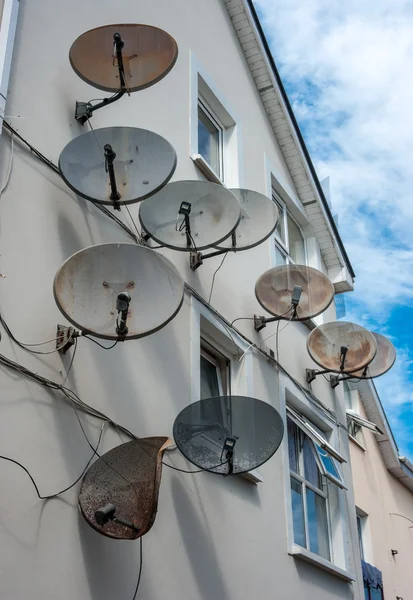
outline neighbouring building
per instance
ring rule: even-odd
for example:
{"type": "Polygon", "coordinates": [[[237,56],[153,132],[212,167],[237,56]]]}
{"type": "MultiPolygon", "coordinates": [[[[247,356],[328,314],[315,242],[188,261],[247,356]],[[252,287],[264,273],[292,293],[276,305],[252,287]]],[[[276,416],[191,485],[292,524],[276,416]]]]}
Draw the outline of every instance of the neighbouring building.
{"type": "Polygon", "coordinates": [[[378,600],[393,598],[397,600],[405,600],[412,597],[413,579],[411,564],[413,553],[413,465],[404,457],[399,456],[399,452],[374,384],[368,381],[348,382],[345,386],[345,396],[351,444],[350,449],[357,517],[358,538],[363,568],[363,574],[366,600],[378,600]]]}
{"type": "MultiPolygon", "coordinates": [[[[0,304],[2,319],[23,347],[16,344],[3,326],[1,344],[0,454],[20,462],[30,473],[44,496],[68,487],[82,473],[91,452],[71,405],[60,392],[40,385],[10,361],[76,391],[80,398],[139,436],[171,435],[175,416],[188,404],[210,393],[247,395],[266,401],[277,409],[285,422],[284,442],[271,460],[249,475],[223,478],[209,473],[187,474],[164,468],[156,523],[143,539],[143,572],[137,598],[181,600],[245,600],[258,596],[315,600],[362,600],[364,595],[343,385],[333,390],[321,376],[308,387],[304,369],[315,367],[306,350],[306,338],[317,324],[336,320],[335,303],[309,323],[291,322],[276,335],[276,323],[256,334],[251,318],[262,311],[254,295],[255,282],[263,272],[280,263],[304,263],[326,273],[338,294],[353,290],[354,274],[250,0],[121,0],[112,3],[51,0],[2,0],[0,50],[2,115],[15,133],[5,124],[0,139],[0,304]],[[162,28],[175,38],[180,51],[176,65],[161,82],[96,112],[91,121],[94,129],[119,125],[146,128],[162,135],[173,145],[179,158],[173,180],[211,180],[232,188],[246,188],[265,194],[276,202],[281,217],[275,233],[266,242],[246,252],[229,253],[218,272],[221,257],[206,261],[195,273],[189,267],[188,254],[160,249],[175,265],[187,284],[182,309],[167,326],[151,336],[104,351],[88,339],[78,339],[77,354],[32,354],[30,345],[55,338],[57,324],[65,322],[53,299],[53,275],[68,257],[87,246],[108,242],[132,242],[130,235],[90,203],[72,193],[44,157],[56,164],[67,142],[89,130],[74,120],[74,103],[106,96],[81,80],[69,65],[68,52],[75,39],[85,31],[109,23],[143,23],[162,28]]],[[[15,464],[1,460],[0,529],[0,598],[7,600],[132,599],[139,570],[139,544],[110,540],[90,529],[78,511],[78,486],[47,502],[39,499],[27,474],[15,464]]],[[[80,414],[84,429],[94,444],[99,436],[101,420],[80,414]]],[[[126,440],[113,428],[105,429],[100,453],[126,440]]],[[[176,450],[165,454],[165,461],[183,470],[191,467],[176,450]]],[[[129,229],[134,227],[127,210],[115,214],[129,229]]],[[[360,510],[371,511],[369,498],[359,497],[360,510]]],[[[138,205],[130,206],[131,215],[137,224],[138,205]]],[[[372,562],[387,574],[378,554],[372,562]]],[[[356,488],[361,468],[354,459],[356,488]]],[[[393,542],[388,541],[385,557],[389,562],[393,542]]],[[[389,517],[396,527],[402,528],[400,517],[389,517]]],[[[53,350],[53,343],[36,348],[53,350]]],[[[391,560],[402,560],[402,551],[391,560]]]]}

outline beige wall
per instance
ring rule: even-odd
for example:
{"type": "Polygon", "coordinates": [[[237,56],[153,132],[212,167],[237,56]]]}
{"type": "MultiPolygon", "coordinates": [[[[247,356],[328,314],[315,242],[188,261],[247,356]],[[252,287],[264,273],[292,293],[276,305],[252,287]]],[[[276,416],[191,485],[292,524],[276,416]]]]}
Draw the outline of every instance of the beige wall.
{"type": "Polygon", "coordinates": [[[366,556],[365,560],[383,572],[384,595],[386,599],[399,596],[405,600],[412,598],[413,582],[412,560],[413,556],[413,493],[392,476],[385,466],[374,433],[364,429],[364,439],[365,451],[352,442],[350,448],[356,506],[367,514],[366,526],[363,536],[366,556]],[[392,556],[391,549],[399,551],[397,555],[392,556]]]}
{"type": "MultiPolygon", "coordinates": [[[[111,22],[143,22],[166,29],[177,40],[180,54],[176,66],[162,82],[94,114],[93,126],[129,125],[152,129],[167,138],[178,152],[178,167],[173,179],[201,178],[189,156],[190,52],[194,53],[242,119],[244,186],[266,193],[265,154],[285,181],[291,181],[224,6],[219,0],[121,0],[117,2],[38,0],[21,4],[7,112],[18,131],[56,164],[65,144],[88,129],[74,122],[74,103],[105,95],[79,80],[69,65],[68,52],[73,41],[86,30],[111,22]]],[[[138,597],[147,600],[246,600],[256,596],[321,600],[361,598],[356,586],[288,555],[285,473],[288,468],[285,451],[281,450],[259,470],[265,481],[258,488],[240,478],[223,478],[208,474],[186,475],[164,469],[157,520],[151,532],[143,539],[144,553],[143,579],[138,597]]],[[[74,600],[109,600],[132,597],[137,576],[138,544],[116,542],[99,535],[87,526],[77,511],[77,488],[46,504],[38,500],[25,473],[7,462],[0,464],[3,485],[0,497],[0,598],[10,600],[74,600]]],[[[28,343],[54,338],[57,323],[65,323],[53,300],[52,285],[55,272],[69,255],[91,244],[131,240],[89,203],[73,195],[59,178],[15,142],[11,180],[0,202],[0,270],[7,278],[0,280],[1,310],[15,336],[28,343]]],[[[199,354],[199,331],[191,298],[187,295],[181,312],[167,327],[146,339],[120,344],[108,353],[82,338],[67,382],[83,399],[142,436],[171,434],[174,418],[191,400],[199,376],[194,365],[199,354]]],[[[3,369],[0,373],[1,399],[0,437],[2,454],[14,457],[30,470],[43,493],[48,494],[66,486],[78,477],[91,454],[71,409],[61,398],[3,369]]],[[[230,321],[262,312],[254,296],[255,280],[271,265],[270,241],[252,251],[228,256],[216,279],[212,303],[230,321]]],[[[282,410],[277,373],[264,358],[255,356],[239,366],[234,392],[246,390],[282,410]]],[[[296,323],[280,334],[280,361],[304,385],[306,367],[315,367],[305,349],[308,328],[296,323]]],[[[61,383],[70,362],[70,355],[33,356],[16,347],[3,335],[0,352],[61,383]]],[[[163,251],[177,266],[186,281],[208,299],[213,274],[221,259],[208,260],[196,273],[190,271],[186,254],[163,251]]],[[[321,377],[313,384],[313,392],[344,421],[340,390],[335,394],[321,377]]],[[[5,180],[10,158],[10,138],[4,134],[0,140],[0,182],[5,180]]],[[[250,321],[239,321],[240,330],[258,343],[276,329],[273,324],[257,336],[250,321]]],[[[117,433],[106,431],[102,452],[120,443],[117,433]]],[[[87,433],[96,441],[101,424],[85,419],[87,433]]],[[[359,568],[351,544],[345,551],[351,568],[359,568]]],[[[177,451],[166,458],[178,466],[188,467],[177,451]]],[[[350,505],[352,497],[350,472],[346,470],[350,505]]],[[[124,209],[120,217],[129,222],[124,209]]]]}

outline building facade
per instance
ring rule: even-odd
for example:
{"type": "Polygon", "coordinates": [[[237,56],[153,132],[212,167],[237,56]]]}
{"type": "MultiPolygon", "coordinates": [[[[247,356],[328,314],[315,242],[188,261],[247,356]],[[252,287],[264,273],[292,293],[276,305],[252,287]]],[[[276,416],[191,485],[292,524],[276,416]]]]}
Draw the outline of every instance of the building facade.
{"type": "Polygon", "coordinates": [[[364,564],[364,582],[366,599],[394,598],[400,600],[410,598],[413,585],[413,575],[410,568],[413,546],[413,465],[404,457],[400,457],[397,446],[388,423],[375,388],[371,381],[349,383],[345,395],[346,404],[349,416],[350,448],[357,516],[360,552],[364,564]],[[354,414],[359,415],[370,423],[367,427],[360,425],[361,421],[354,414]]]}
{"type": "MultiPolygon", "coordinates": [[[[74,411],[64,395],[13,369],[4,357],[74,391],[87,403],[140,436],[171,435],[174,418],[185,406],[211,393],[246,395],[266,401],[279,411],[286,427],[283,443],[273,458],[247,477],[219,477],[210,473],[186,474],[164,467],[156,523],[143,539],[143,567],[138,598],[245,600],[263,594],[284,600],[301,596],[313,600],[364,598],[343,387],[332,388],[322,377],[307,386],[304,369],[315,367],[306,350],[306,339],[316,324],[335,320],[334,304],[309,323],[290,323],[278,331],[273,323],[257,334],[250,318],[263,313],[253,293],[256,280],[265,270],[282,263],[304,263],[325,272],[339,294],[352,289],[354,275],[250,1],[244,0],[166,0],[111,3],[3,0],[3,17],[8,14],[7,38],[3,35],[5,122],[0,140],[0,254],[1,318],[25,348],[17,345],[3,327],[1,346],[1,455],[16,460],[30,472],[44,497],[67,487],[80,476],[92,453],[74,411]],[[166,327],[146,338],[121,344],[107,352],[84,338],[79,339],[75,357],[53,352],[54,344],[35,347],[51,354],[32,354],[30,345],[55,338],[57,324],[66,324],[53,299],[53,279],[60,266],[72,254],[95,243],[136,243],[124,229],[83,199],[72,193],[44,157],[56,164],[66,143],[90,129],[74,121],[74,103],[104,96],[76,76],[68,61],[68,50],[79,34],[104,24],[138,22],[165,29],[177,41],[180,56],[171,72],[160,83],[95,112],[91,122],[94,129],[119,125],[149,129],[167,138],[179,158],[173,180],[211,180],[233,188],[251,189],[271,197],[277,203],[281,217],[275,234],[252,250],[209,260],[193,273],[186,253],[157,249],[175,264],[187,285],[182,309],[166,327]],[[13,18],[17,24],[9,79],[6,63],[11,57],[13,18]]],[[[108,600],[133,597],[139,570],[139,543],[113,541],[91,530],[78,511],[78,486],[54,499],[40,501],[27,474],[14,463],[2,461],[0,597],[9,600],[71,598],[108,600]]],[[[128,439],[113,426],[104,430],[100,454],[128,439]]],[[[79,417],[93,446],[98,440],[102,421],[80,413],[79,417]]],[[[116,215],[133,233],[139,217],[137,205],[116,215]]],[[[176,449],[165,453],[164,461],[180,469],[192,469],[176,449]]]]}

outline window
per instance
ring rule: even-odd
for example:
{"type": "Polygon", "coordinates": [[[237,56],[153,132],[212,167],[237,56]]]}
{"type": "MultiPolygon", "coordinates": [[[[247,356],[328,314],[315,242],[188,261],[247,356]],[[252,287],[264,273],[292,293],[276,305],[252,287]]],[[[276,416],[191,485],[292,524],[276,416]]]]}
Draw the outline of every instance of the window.
{"type": "Polygon", "coordinates": [[[357,520],[357,527],[358,537],[360,552],[361,559],[364,560],[364,551],[363,538],[362,519],[361,515],[357,514],[356,516],[357,520]]]}
{"type": "Polygon", "coordinates": [[[358,442],[359,444],[364,445],[363,428],[369,429],[375,433],[383,435],[383,432],[376,424],[369,421],[360,416],[358,413],[350,409],[346,409],[347,418],[347,422],[348,432],[349,436],[358,442]]]}
{"type": "Polygon", "coordinates": [[[204,69],[192,51],[190,57],[190,155],[198,171],[208,180],[220,184],[224,183],[230,188],[243,188],[243,149],[242,122],[234,107],[225,96],[222,90],[204,69]]]}
{"type": "Polygon", "coordinates": [[[305,240],[300,227],[288,211],[285,205],[273,189],[273,200],[276,204],[279,211],[279,218],[275,232],[275,256],[276,266],[283,264],[293,263],[300,264],[306,264],[305,240]]]}
{"type": "Polygon", "coordinates": [[[224,179],[223,166],[223,127],[219,122],[205,102],[200,98],[198,102],[198,152],[222,181],[224,179]]]}
{"type": "Polygon", "coordinates": [[[315,428],[293,410],[288,408],[287,420],[288,444],[294,543],[330,561],[332,560],[331,539],[329,513],[329,481],[343,489],[344,486],[337,459],[344,461],[340,454],[335,451],[315,428]]]}
{"type": "MultiPolygon", "coordinates": [[[[200,373],[200,398],[203,399],[220,396],[224,396],[228,394],[229,370],[229,361],[217,350],[204,340],[201,340],[200,373]]],[[[200,415],[201,419],[210,422],[223,423],[225,414],[227,407],[223,399],[219,408],[216,404],[213,408],[211,405],[201,406],[201,411],[200,415]],[[215,413],[210,411],[215,409],[215,413]]]]}

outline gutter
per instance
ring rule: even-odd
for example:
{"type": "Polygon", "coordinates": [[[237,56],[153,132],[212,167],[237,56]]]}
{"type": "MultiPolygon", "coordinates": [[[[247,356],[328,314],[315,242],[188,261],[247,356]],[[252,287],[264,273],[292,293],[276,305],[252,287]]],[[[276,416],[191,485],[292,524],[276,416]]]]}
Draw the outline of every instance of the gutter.
{"type": "Polygon", "coordinates": [[[319,196],[321,200],[329,221],[330,225],[351,277],[355,279],[355,274],[334,220],[329,206],[303,138],[299,126],[297,122],[287,95],[267,41],[252,0],[246,0],[262,43],[269,61],[289,115],[299,141],[317,190],[319,196]]]}

